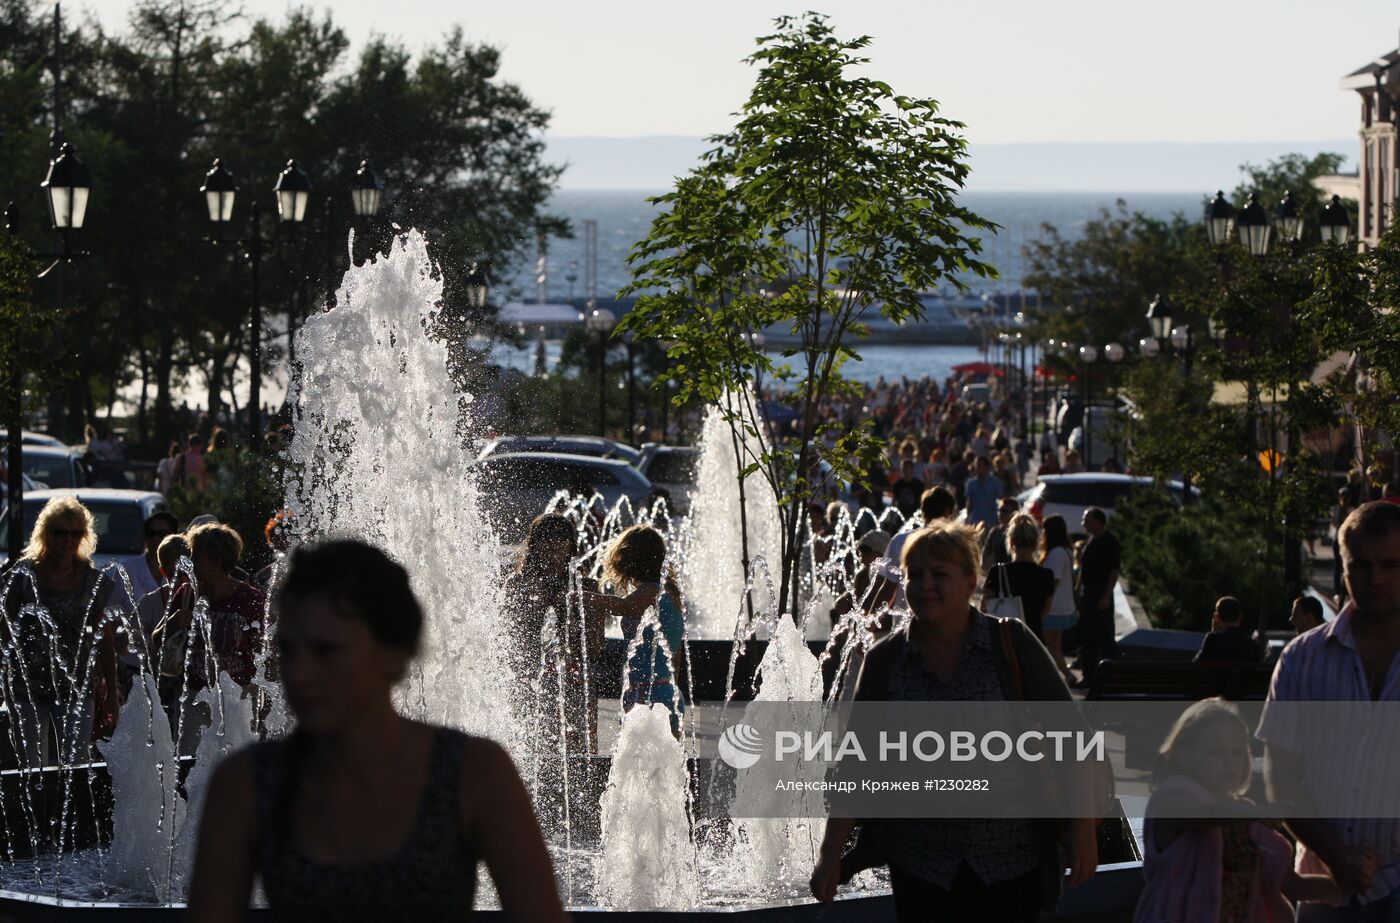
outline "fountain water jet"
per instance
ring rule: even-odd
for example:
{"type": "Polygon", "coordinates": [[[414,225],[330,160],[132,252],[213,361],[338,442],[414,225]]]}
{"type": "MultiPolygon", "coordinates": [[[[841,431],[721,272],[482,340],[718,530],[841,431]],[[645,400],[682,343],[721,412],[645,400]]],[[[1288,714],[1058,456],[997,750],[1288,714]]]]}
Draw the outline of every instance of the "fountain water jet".
{"type": "Polygon", "coordinates": [[[471,429],[470,394],[460,397],[450,375],[447,345],[429,332],[435,329],[444,290],[422,234],[411,230],[395,238],[389,255],[348,271],[339,289],[334,310],[311,317],[297,335],[298,364],[288,398],[296,430],[287,452],[293,473],[286,498],[298,542],[334,535],[352,535],[379,545],[409,568],[428,619],[425,626],[424,649],[412,676],[401,688],[399,704],[420,718],[498,737],[512,725],[510,704],[502,691],[513,688],[502,637],[503,551],[486,519],[463,439],[471,429]]]}

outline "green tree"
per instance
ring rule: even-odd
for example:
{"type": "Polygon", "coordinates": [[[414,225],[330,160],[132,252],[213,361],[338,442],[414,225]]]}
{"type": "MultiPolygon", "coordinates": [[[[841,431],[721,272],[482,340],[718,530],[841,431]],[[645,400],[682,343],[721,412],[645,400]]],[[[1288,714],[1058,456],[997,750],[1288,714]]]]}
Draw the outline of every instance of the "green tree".
{"type": "Polygon", "coordinates": [[[820,488],[810,473],[825,459],[839,475],[854,473],[853,463],[877,450],[868,430],[834,433],[834,448],[826,448],[822,406],[841,385],[840,364],[854,356],[861,321],[874,311],[896,322],[921,315],[918,293],[945,281],[992,274],[974,234],[994,227],[956,202],[969,171],[961,123],[941,117],[937,101],[900,95],[883,82],[851,73],[869,61],[861,54],[871,39],[838,37],[824,16],[778,17],[775,32],[761,37],[749,62],[760,70],[734,129],[710,139],[714,146],[700,165],[657,201],[661,208],[648,237],[633,249],[633,290],[644,293],[620,329],[674,341],[672,376],[681,383],[677,401],[693,396],[720,406],[738,443],[745,434],[758,447],[742,457],[741,483],[755,472],[776,496],[782,517],[782,572],[778,607],[796,614],[806,502],[820,488]],[[757,371],[785,376],[797,416],[795,432],[780,439],[767,431],[748,396],[757,371]],[[800,344],[784,352],[793,366],[777,371],[749,334],[774,324],[789,328],[800,344]]]}
{"type": "Polygon", "coordinates": [[[1178,293],[1198,291],[1208,283],[1210,263],[1206,260],[1206,235],[1199,222],[1189,221],[1179,213],[1164,221],[1128,209],[1126,202],[1119,200],[1112,211],[1105,209],[1085,226],[1081,238],[1069,240],[1054,225],[1044,224],[1042,239],[1028,244],[1024,250],[1030,267],[1025,284],[1039,291],[1049,306],[1034,317],[1039,332],[1047,338],[1078,344],[1135,343],[1150,332],[1144,314],[1155,295],[1166,294],[1181,302],[1178,293]]]}
{"type": "MultiPolygon", "coordinates": [[[[542,134],[549,118],[519,88],[499,78],[500,51],[468,41],[457,28],[418,55],[383,39],[371,42],[355,58],[332,16],[294,8],[283,19],[245,21],[235,0],[139,0],[124,28],[108,35],[92,24],[65,29],[63,94],[67,131],[93,175],[94,191],[86,229],[74,239],[93,254],[63,275],[66,315],[48,318],[72,383],[52,406],[78,428],[129,381],[140,380],[139,428],[161,441],[174,434],[173,396],[183,384],[203,385],[209,407],[238,407],[248,355],[249,268],[240,251],[203,244],[211,229],[198,188],[215,155],[227,161],[242,189],[228,238],[249,236],[248,205],[256,197],[262,204],[262,237],[279,241],[265,250],[261,280],[266,364],[286,359],[289,329],[323,302],[348,263],[349,176],[368,157],[385,177],[385,200],[378,225],[357,227],[360,257],[388,246],[393,222],[427,231],[446,286],[441,335],[458,337],[469,320],[462,284],[473,259],[491,260],[502,278],[539,228],[567,232],[543,207],[561,169],[543,162],[542,134]],[[276,221],[270,188],[289,156],[300,160],[316,184],[307,221],[294,235],[276,221]]],[[[51,111],[49,9],[32,0],[0,0],[0,102],[0,175],[18,206],[22,237],[47,250],[46,212],[40,191],[51,111]]],[[[51,282],[35,291],[36,305],[55,304],[51,282]]]]}
{"type": "Polygon", "coordinates": [[[1365,466],[1386,477],[1394,477],[1394,458],[1388,472],[1378,463],[1386,444],[1393,447],[1400,436],[1400,315],[1393,307],[1400,302],[1400,230],[1393,222],[1383,233],[1376,247],[1361,251],[1349,246],[1324,246],[1314,250],[1312,266],[1315,289],[1301,306],[1301,312],[1319,333],[1322,348],[1350,356],[1350,361],[1324,382],[1337,405],[1344,410],[1334,423],[1353,427],[1360,437],[1359,451],[1365,466]]]}

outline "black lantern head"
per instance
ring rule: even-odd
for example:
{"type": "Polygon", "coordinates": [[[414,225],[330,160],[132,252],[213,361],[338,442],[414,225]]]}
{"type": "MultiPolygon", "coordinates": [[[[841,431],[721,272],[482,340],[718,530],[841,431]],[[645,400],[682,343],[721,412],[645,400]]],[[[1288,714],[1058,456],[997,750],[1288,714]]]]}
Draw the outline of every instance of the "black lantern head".
{"type": "Polygon", "coordinates": [[[1346,244],[1351,238],[1351,225],[1349,215],[1339,196],[1333,195],[1330,202],[1324,207],[1321,213],[1319,226],[1323,243],[1346,244]]]}
{"type": "Polygon", "coordinates": [[[1275,211],[1275,225],[1282,239],[1287,242],[1294,242],[1300,240],[1303,232],[1303,219],[1297,204],[1290,191],[1286,191],[1275,211]]]}
{"type": "Polygon", "coordinates": [[[1165,340],[1169,335],[1172,325],[1173,314],[1171,305],[1166,295],[1158,294],[1150,304],[1146,316],[1149,321],[1153,336],[1159,340],[1165,340]]]}
{"type": "Polygon", "coordinates": [[[363,160],[351,180],[351,192],[352,204],[355,215],[359,217],[374,217],[379,210],[383,187],[381,177],[370,165],[368,160],[363,160]]]}
{"type": "Polygon", "coordinates": [[[87,169],[78,158],[71,143],[63,143],[57,158],[51,161],[47,175],[41,186],[47,194],[53,228],[57,230],[79,229],[83,227],[91,186],[91,179],[87,169]]]}
{"type": "Polygon", "coordinates": [[[1237,227],[1240,239],[1252,256],[1262,256],[1266,254],[1269,246],[1271,229],[1265,208],[1257,200],[1256,196],[1251,193],[1244,207],[1239,213],[1237,227]]]}
{"type": "Polygon", "coordinates": [[[465,281],[466,288],[469,302],[474,309],[481,310],[486,307],[488,300],[490,281],[488,272],[489,262],[473,262],[465,281]]]}
{"type": "Polygon", "coordinates": [[[299,165],[296,160],[289,160],[285,169],[279,176],[274,187],[276,193],[280,218],[284,222],[301,223],[304,219],[312,185],[308,175],[299,165]]]}
{"type": "Polygon", "coordinates": [[[1223,191],[1217,191],[1216,195],[1208,204],[1205,211],[1205,221],[1210,242],[1214,245],[1222,245],[1228,242],[1232,237],[1235,223],[1235,211],[1224,195],[1223,191]]]}
{"type": "Polygon", "coordinates": [[[205,196],[210,220],[216,224],[225,224],[231,221],[237,188],[233,175],[222,163],[220,159],[216,158],[207,174],[200,190],[205,196]]]}

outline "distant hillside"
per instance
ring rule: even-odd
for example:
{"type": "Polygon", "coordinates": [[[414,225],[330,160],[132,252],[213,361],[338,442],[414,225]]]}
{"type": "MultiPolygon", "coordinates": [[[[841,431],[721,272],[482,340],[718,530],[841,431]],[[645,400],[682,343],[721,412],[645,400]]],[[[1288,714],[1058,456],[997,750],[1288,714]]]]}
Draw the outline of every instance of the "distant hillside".
{"type": "MultiPolygon", "coordinates": [[[[1241,163],[1260,163],[1290,153],[1338,152],[1349,156],[1348,169],[1354,169],[1358,140],[1353,138],[1330,141],[1178,143],[1044,143],[975,145],[971,148],[973,172],[968,188],[979,191],[1130,191],[1191,192],[1235,186],[1241,163]]],[[[686,172],[709,146],[703,139],[677,136],[643,136],[634,138],[596,137],[552,137],[547,140],[548,159],[569,164],[560,184],[565,190],[662,189],[671,187],[673,177],[686,172]]]]}

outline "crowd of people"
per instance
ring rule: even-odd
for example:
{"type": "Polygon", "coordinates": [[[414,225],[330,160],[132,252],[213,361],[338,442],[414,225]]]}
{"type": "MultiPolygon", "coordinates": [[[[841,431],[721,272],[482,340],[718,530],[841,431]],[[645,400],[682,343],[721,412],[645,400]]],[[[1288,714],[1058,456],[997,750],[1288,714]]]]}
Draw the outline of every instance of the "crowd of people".
{"type": "MultiPolygon", "coordinates": [[[[209,717],[185,710],[193,694],[223,673],[249,693],[270,641],[263,633],[269,609],[277,611],[275,644],[262,680],[281,682],[298,730],[224,761],[211,786],[189,904],[194,920],[238,917],[258,877],[273,908],[283,915],[444,915],[473,903],[476,865],[488,866],[506,912],[524,920],[563,918],[537,811],[508,755],[490,741],[402,717],[390,695],[417,653],[424,617],[403,567],[360,541],[331,541],[295,549],[282,579],[242,571],[243,539],[227,525],[157,514],[145,522],[145,553],[127,562],[131,591],[97,570],[92,515],[72,498],[56,498],[43,509],[4,601],[11,663],[5,682],[32,761],[77,760],[93,735],[109,734],[135,674],[151,669],[170,718],[196,730],[209,717]],[[92,678],[89,697],[61,689],[75,676],[92,678]],[[123,632],[106,613],[125,604],[133,612],[123,632]],[[50,627],[29,626],[38,605],[50,627]],[[79,666],[65,678],[56,661],[79,666]]],[[[1012,415],[928,384],[904,382],[870,388],[864,400],[895,447],[865,495],[885,494],[914,527],[860,532],[834,612],[839,630],[868,632],[845,691],[856,702],[1069,701],[1113,655],[1121,553],[1105,511],[1090,507],[1077,525],[1088,538],[1076,549],[1063,516],[1031,517],[1015,499],[1032,454],[1012,415]]],[[[1309,725],[1276,702],[1400,701],[1400,505],[1342,490],[1335,542],[1348,604],[1329,620],[1315,593],[1295,599],[1289,617],[1297,635],[1279,657],[1257,737],[1265,743],[1266,806],[1251,803],[1250,728],[1228,702],[1210,699],[1187,708],[1162,744],[1144,831],[1144,888],[1137,921],[1372,921],[1400,915],[1400,822],[1384,818],[1329,820],[1314,738],[1327,740],[1329,761],[1364,761],[1369,744],[1309,725]]],[[[650,524],[633,525],[597,551],[596,579],[578,571],[580,523],[564,514],[537,517],[506,586],[509,655],[519,719],[564,738],[558,752],[598,752],[598,703],[586,684],[611,619],[629,643],[620,711],[653,704],[666,710],[679,737],[690,708],[678,680],[687,606],[668,569],[666,537],[650,524]],[[560,701],[568,719],[561,725],[544,708],[560,701]]],[[[1087,880],[1099,863],[1094,808],[1088,790],[1066,794],[1081,810],[1059,829],[1027,819],[829,818],[810,886],[821,901],[864,865],[888,865],[897,919],[1036,920],[1064,886],[1087,880]]],[[[1262,660],[1260,639],[1244,630],[1240,600],[1225,595],[1217,601],[1197,661],[1241,663],[1262,660]]],[[[173,446],[166,472],[174,484],[200,478],[201,443],[173,446]]],[[[814,508],[812,533],[819,539],[842,513],[814,508]]],[[[285,552],[287,519],[270,521],[264,539],[285,552]]]]}
{"type": "MultiPolygon", "coordinates": [[[[181,739],[182,752],[192,753],[211,718],[206,707],[189,705],[194,695],[224,672],[245,691],[253,684],[256,661],[265,646],[266,597],[272,566],[251,575],[240,566],[244,548],[239,532],[205,514],[184,525],[170,512],[160,511],[143,523],[144,551],[123,561],[121,570],[99,570],[93,560],[98,542],[93,515],[77,497],[63,496],[49,499],[37,517],[22,557],[6,568],[3,645],[15,655],[6,682],[7,698],[22,705],[21,730],[29,765],[40,765],[57,755],[70,763],[84,756],[93,737],[109,736],[135,677],[146,671],[157,679],[160,696],[181,739]]],[[[274,550],[287,548],[286,515],[280,514],[269,522],[263,537],[274,550]]]]}

